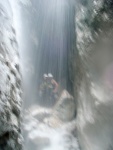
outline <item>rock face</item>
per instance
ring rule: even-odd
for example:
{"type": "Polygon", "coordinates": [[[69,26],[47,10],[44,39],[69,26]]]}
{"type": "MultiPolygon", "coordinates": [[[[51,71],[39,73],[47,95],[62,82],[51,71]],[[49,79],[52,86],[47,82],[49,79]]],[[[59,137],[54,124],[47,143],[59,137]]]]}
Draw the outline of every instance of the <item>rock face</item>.
{"type": "Polygon", "coordinates": [[[76,73],[75,82],[75,91],[77,98],[78,103],[77,112],[77,116],[78,136],[80,145],[82,150],[112,150],[113,148],[113,108],[113,79],[112,75],[113,71],[113,44],[112,40],[113,34],[113,0],[81,0],[77,3],[76,1],[76,31],[77,41],[76,39],[78,53],[77,56],[77,64],[75,69],[76,73]]]}
{"type": "Polygon", "coordinates": [[[68,122],[73,120],[75,117],[76,110],[75,107],[75,102],[73,97],[65,90],[63,90],[61,95],[57,103],[56,104],[56,105],[53,111],[53,118],[57,117],[58,118],[62,121],[64,122],[68,122]]]}
{"type": "Polygon", "coordinates": [[[44,122],[50,126],[54,128],[56,128],[63,125],[63,124],[73,121],[75,119],[76,113],[75,101],[73,97],[74,96],[72,96],[65,90],[63,90],[60,96],[58,101],[54,107],[53,108],[50,115],[44,118],[44,122]]]}
{"type": "Polygon", "coordinates": [[[14,29],[12,25],[13,21],[13,15],[8,0],[3,0],[5,1],[0,1],[0,150],[20,150],[22,147],[22,142],[20,126],[20,122],[21,102],[21,93],[22,95],[21,88],[21,77],[19,67],[19,62],[18,47],[16,39],[16,34],[14,29]]]}

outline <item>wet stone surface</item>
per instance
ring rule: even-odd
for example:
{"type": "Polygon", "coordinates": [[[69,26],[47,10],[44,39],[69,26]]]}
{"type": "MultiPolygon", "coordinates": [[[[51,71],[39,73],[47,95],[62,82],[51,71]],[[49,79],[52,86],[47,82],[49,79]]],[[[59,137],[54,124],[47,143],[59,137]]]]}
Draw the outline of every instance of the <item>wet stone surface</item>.
{"type": "Polygon", "coordinates": [[[75,19],[76,29],[76,35],[77,41],[76,43],[78,52],[77,59],[78,60],[77,65],[75,68],[76,73],[75,78],[75,92],[77,96],[78,105],[77,110],[78,139],[82,150],[102,150],[113,149],[113,116],[112,118],[113,112],[113,90],[112,86],[113,80],[111,77],[112,73],[113,55],[113,43],[112,39],[113,35],[113,9],[112,11],[113,4],[113,0],[82,0],[77,2],[76,9],[76,15],[75,19]]]}
{"type": "Polygon", "coordinates": [[[19,71],[19,59],[18,48],[16,38],[15,31],[12,25],[13,20],[12,15],[13,15],[10,6],[9,2],[6,0],[2,1],[0,1],[0,150],[21,150],[22,148],[22,139],[20,127],[21,106],[22,105],[21,94],[21,76],[19,71]]]}

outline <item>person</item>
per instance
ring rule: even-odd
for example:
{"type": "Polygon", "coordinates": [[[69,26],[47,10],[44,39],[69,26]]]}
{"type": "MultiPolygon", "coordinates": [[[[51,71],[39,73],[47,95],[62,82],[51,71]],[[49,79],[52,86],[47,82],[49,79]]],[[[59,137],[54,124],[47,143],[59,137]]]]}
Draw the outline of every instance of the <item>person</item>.
{"type": "Polygon", "coordinates": [[[50,72],[48,75],[46,74],[43,75],[43,81],[41,85],[40,86],[40,94],[41,102],[44,103],[51,104],[52,105],[58,98],[58,93],[57,95],[58,88],[58,84],[53,78],[53,76],[50,72]]]}
{"type": "Polygon", "coordinates": [[[50,72],[48,75],[48,87],[50,90],[50,95],[52,99],[57,99],[58,97],[58,84],[54,79],[52,74],[50,72]]]}
{"type": "Polygon", "coordinates": [[[42,101],[46,101],[45,100],[47,96],[47,94],[48,82],[47,84],[48,75],[46,74],[43,75],[43,80],[41,86],[40,84],[40,89],[39,93],[42,100],[42,101]]]}
{"type": "Polygon", "coordinates": [[[47,80],[48,76],[49,75],[45,74],[43,76],[43,81],[40,87],[40,89],[42,89],[43,90],[47,84],[47,80]]]}

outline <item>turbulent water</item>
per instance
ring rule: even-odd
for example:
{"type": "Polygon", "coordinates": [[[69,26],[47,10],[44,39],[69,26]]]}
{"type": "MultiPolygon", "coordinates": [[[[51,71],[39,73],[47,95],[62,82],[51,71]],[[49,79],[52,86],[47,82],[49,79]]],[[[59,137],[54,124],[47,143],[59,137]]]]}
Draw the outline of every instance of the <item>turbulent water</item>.
{"type": "Polygon", "coordinates": [[[44,108],[37,106],[35,106],[35,107],[27,112],[26,111],[24,127],[24,131],[26,131],[25,138],[25,148],[26,150],[30,150],[32,148],[35,150],[35,149],[46,150],[58,150],[56,149],[63,150],[79,150],[79,147],[78,142],[76,137],[75,128],[76,123],[77,122],[73,121],[69,123],[61,123],[58,119],[58,117],[55,121],[54,117],[52,122],[51,123],[48,116],[47,118],[48,113],[49,115],[53,112],[52,111],[51,109],[44,108]]]}

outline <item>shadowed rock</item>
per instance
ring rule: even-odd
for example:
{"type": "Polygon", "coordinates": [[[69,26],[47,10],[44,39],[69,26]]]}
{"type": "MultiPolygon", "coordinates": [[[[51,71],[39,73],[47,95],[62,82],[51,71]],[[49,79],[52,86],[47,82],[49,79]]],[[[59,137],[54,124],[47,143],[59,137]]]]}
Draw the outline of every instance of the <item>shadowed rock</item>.
{"type": "Polygon", "coordinates": [[[78,101],[77,114],[78,136],[80,145],[82,150],[104,150],[113,149],[113,109],[113,81],[112,77],[113,59],[113,43],[112,39],[113,35],[113,0],[88,0],[84,1],[82,0],[77,3],[76,12],[76,26],[77,46],[78,52],[76,61],[77,61],[75,77],[75,88],[76,96],[78,101]]]}
{"type": "Polygon", "coordinates": [[[0,150],[21,150],[22,148],[22,140],[20,126],[21,107],[21,103],[22,103],[20,94],[21,92],[21,76],[19,71],[19,61],[18,48],[15,33],[15,31],[12,25],[13,23],[13,16],[10,5],[8,0],[3,0],[5,1],[0,1],[0,150]]]}

